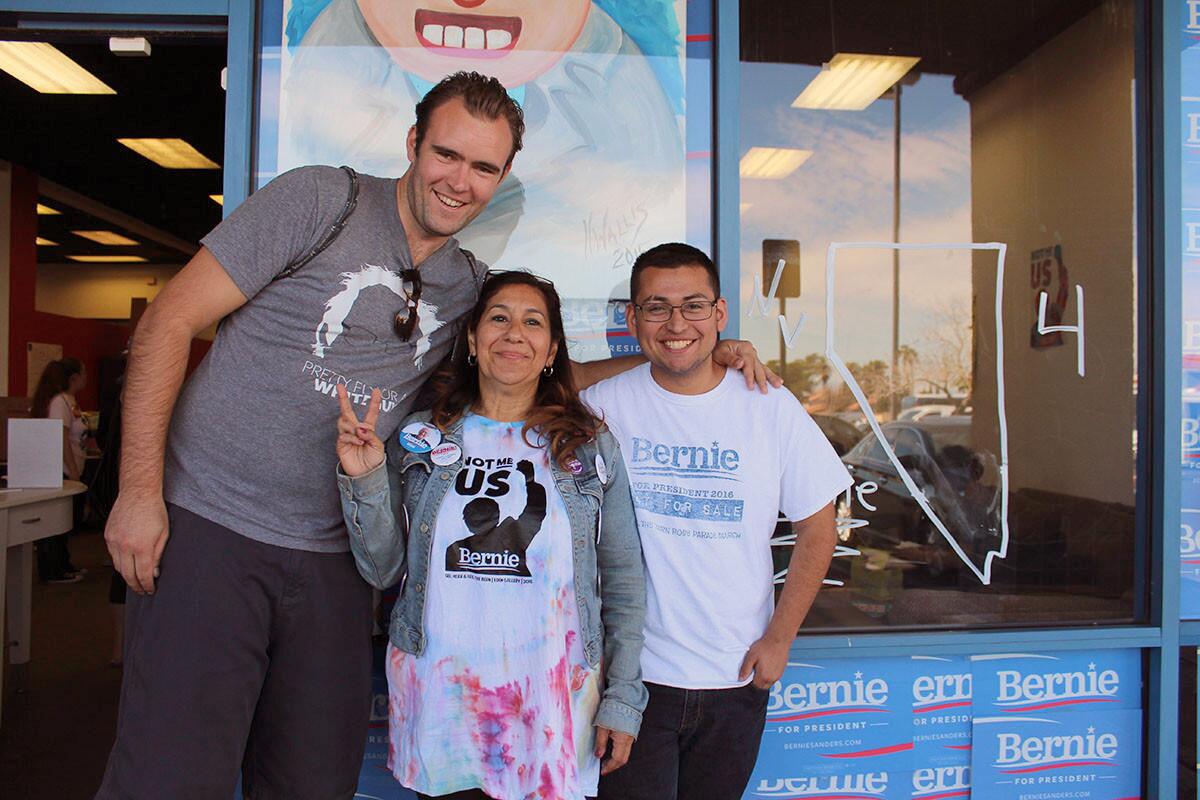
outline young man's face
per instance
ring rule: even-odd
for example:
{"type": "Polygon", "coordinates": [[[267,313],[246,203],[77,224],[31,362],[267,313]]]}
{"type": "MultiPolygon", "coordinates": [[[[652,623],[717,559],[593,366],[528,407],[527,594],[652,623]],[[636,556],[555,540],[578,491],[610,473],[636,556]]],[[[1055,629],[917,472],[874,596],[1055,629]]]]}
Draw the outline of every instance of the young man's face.
{"type": "Polygon", "coordinates": [[[408,156],[412,164],[407,189],[407,201],[413,217],[426,234],[434,238],[455,235],[484,210],[507,171],[506,163],[511,153],[513,138],[507,121],[502,117],[492,120],[481,119],[471,114],[460,98],[453,98],[433,110],[425,135],[418,151],[415,126],[408,134],[408,156]]]}
{"type": "Polygon", "coordinates": [[[556,63],[578,38],[591,6],[591,0],[396,0],[358,0],[359,9],[375,37],[402,68],[432,82],[461,69],[477,69],[495,77],[506,87],[519,86],[539,76],[556,63]]]}
{"type": "Polygon", "coordinates": [[[716,298],[706,270],[701,265],[670,268],[648,268],[639,275],[638,296],[632,299],[637,306],[664,304],[676,306],[693,301],[717,301],[709,318],[702,320],[686,320],[680,308],[673,309],[667,322],[651,322],[644,320],[645,309],[627,308],[627,319],[630,330],[637,338],[642,351],[655,369],[665,376],[680,380],[699,374],[712,367],[711,357],[718,341],[718,335],[726,326],[728,321],[725,300],[716,298]]]}

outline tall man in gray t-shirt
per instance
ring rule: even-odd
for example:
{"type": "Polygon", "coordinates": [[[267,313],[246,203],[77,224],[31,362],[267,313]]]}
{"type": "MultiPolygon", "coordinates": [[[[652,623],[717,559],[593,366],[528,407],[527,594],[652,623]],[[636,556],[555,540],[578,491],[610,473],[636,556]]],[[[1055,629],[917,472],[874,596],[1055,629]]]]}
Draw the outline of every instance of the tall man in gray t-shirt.
{"type": "Polygon", "coordinates": [[[278,273],[316,249],[349,199],[349,174],[332,167],[305,167],[282,175],[254,195],[203,240],[203,248],[149,307],[134,336],[126,385],[121,490],[105,532],[114,564],[134,591],[128,607],[125,667],[117,736],[99,798],[229,798],[241,773],[246,798],[340,798],[354,795],[369,714],[371,594],[356,574],[342,522],[333,471],[337,384],[364,407],[375,387],[384,394],[379,429],[391,436],[409,410],[418,386],[449,350],[461,317],[472,307],[483,269],[451,238],[484,209],[521,146],[522,112],[496,80],[460,73],[438,84],[420,104],[407,142],[411,166],[399,180],[360,176],[354,210],[333,242],[287,278],[278,273]],[[224,317],[209,354],[181,392],[191,338],[224,317]]]}

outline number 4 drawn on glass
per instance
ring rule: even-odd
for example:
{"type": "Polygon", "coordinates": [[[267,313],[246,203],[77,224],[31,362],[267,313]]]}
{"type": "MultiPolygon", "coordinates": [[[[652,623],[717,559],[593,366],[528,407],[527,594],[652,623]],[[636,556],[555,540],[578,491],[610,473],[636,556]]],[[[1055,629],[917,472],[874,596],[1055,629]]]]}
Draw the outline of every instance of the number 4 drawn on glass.
{"type": "Polygon", "coordinates": [[[1048,293],[1042,290],[1039,294],[1037,329],[1039,336],[1054,332],[1073,333],[1077,335],[1077,372],[1080,377],[1085,377],[1085,336],[1084,313],[1084,293],[1081,285],[1076,284],[1075,288],[1077,296],[1077,325],[1045,325],[1048,299],[1048,293]]]}

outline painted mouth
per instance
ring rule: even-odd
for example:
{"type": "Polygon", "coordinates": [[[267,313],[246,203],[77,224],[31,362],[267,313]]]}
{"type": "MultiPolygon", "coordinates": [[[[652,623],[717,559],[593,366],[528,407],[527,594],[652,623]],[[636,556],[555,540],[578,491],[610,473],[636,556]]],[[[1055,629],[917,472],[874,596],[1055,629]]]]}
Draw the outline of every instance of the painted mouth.
{"type": "Polygon", "coordinates": [[[522,20],[518,17],[454,13],[420,9],[415,12],[415,27],[418,38],[423,47],[445,55],[464,57],[502,57],[514,48],[522,30],[522,20]]]}

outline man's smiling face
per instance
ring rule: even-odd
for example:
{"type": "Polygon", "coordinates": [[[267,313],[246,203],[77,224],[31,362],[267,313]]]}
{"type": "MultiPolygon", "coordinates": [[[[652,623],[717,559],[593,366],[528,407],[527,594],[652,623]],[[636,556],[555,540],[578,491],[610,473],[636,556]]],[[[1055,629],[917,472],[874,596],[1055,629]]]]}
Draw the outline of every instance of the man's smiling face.
{"type": "Polygon", "coordinates": [[[538,0],[358,0],[358,6],[373,35],[402,68],[432,82],[461,69],[478,69],[495,77],[506,87],[519,86],[539,76],[556,63],[578,38],[591,7],[591,0],[554,0],[553,4],[538,0]]]}
{"type": "Polygon", "coordinates": [[[637,280],[637,295],[633,302],[638,306],[664,304],[679,306],[692,301],[706,304],[715,301],[710,318],[700,320],[686,320],[679,308],[672,309],[668,320],[660,322],[645,321],[643,311],[631,305],[627,317],[629,325],[660,384],[671,390],[687,391],[694,381],[706,383],[713,369],[712,354],[718,342],[718,335],[727,325],[726,301],[717,297],[706,270],[700,265],[667,268],[650,267],[641,272],[637,280]]]}
{"type": "Polygon", "coordinates": [[[408,156],[411,162],[406,194],[410,213],[424,234],[430,237],[444,237],[456,234],[484,210],[507,171],[507,164],[513,145],[513,138],[507,120],[502,116],[494,120],[481,119],[470,113],[461,98],[455,97],[435,108],[430,115],[428,128],[418,150],[415,127],[409,131],[408,156]]]}

